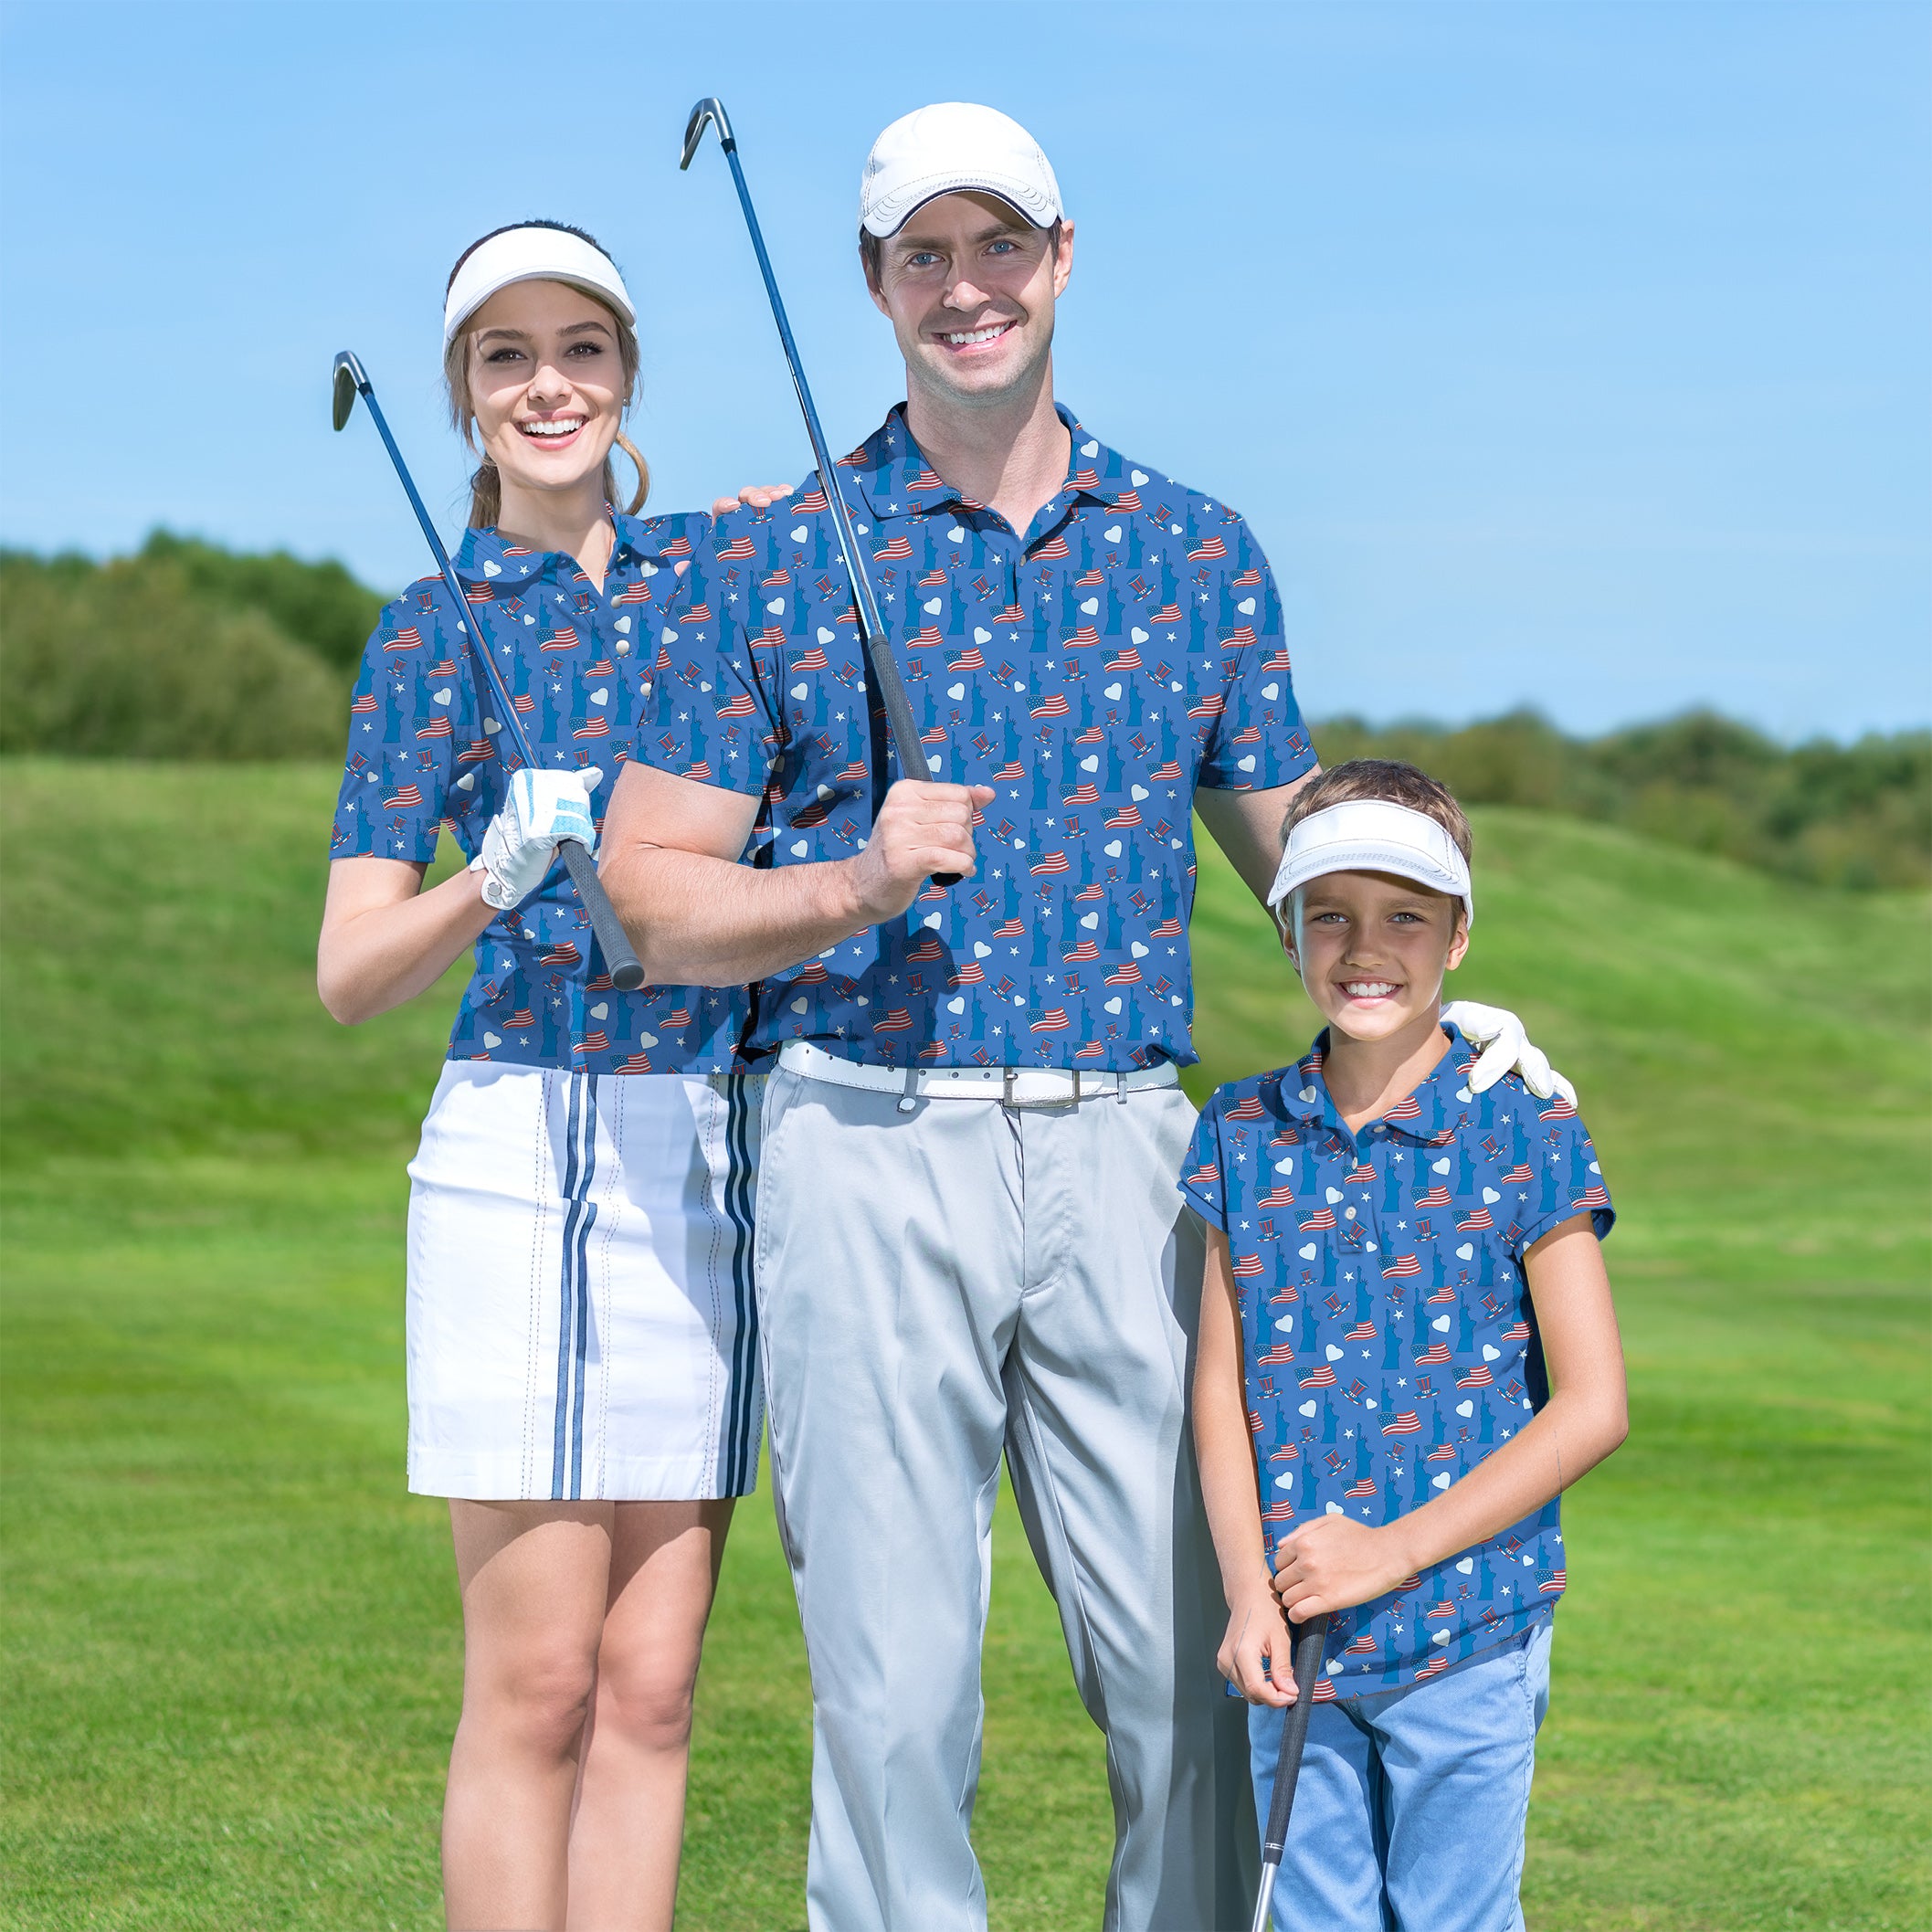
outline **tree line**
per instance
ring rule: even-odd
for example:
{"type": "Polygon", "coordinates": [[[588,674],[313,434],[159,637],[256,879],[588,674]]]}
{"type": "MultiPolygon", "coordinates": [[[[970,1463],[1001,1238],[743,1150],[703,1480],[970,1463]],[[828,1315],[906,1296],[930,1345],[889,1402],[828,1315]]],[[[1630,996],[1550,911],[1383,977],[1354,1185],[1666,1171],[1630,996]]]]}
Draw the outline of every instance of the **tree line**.
{"type": "MultiPolygon", "coordinates": [[[[136,554],[99,563],[80,555],[0,551],[0,753],[233,760],[334,756],[343,744],[346,689],[384,600],[335,562],[307,563],[283,552],[248,555],[157,530],[136,554]]],[[[1871,889],[1932,885],[1932,731],[1872,734],[1846,745],[1821,738],[1788,747],[1739,723],[1702,712],[1586,739],[1565,734],[1532,711],[1454,728],[1411,721],[1379,727],[1346,716],[1314,728],[1325,764],[1366,755],[1408,758],[1446,781],[1465,803],[1511,805],[1591,818],[1820,884],[1871,889]]]]}

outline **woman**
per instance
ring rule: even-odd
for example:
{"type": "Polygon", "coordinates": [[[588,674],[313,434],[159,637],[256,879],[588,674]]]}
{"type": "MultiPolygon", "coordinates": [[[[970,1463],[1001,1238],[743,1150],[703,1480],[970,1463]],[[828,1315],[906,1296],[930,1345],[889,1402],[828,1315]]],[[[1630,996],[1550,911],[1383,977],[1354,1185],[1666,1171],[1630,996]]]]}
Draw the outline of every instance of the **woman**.
{"type": "Polygon", "coordinates": [[[638,520],[649,476],[620,427],[639,371],[634,311],[614,262],[581,230],[530,222],[486,236],[459,260],[447,290],[445,364],[454,423],[481,458],[457,567],[476,631],[512,694],[541,767],[509,779],[515,758],[439,578],[424,579],[382,614],[356,686],[319,954],[319,990],[334,1018],[354,1024],[425,991],[472,945],[476,961],[411,1171],[407,1306],[410,1489],[449,1500],[466,1630],[464,1688],[443,1817],[448,1922],[458,1927],[669,1927],[676,1889],[692,1688],[734,1498],[755,1487],[762,1413],[750,1276],[750,1202],[758,1109],[736,1056],[744,996],[696,988],[613,990],[554,844],[573,822],[587,833],[621,760],[657,648],[654,620],[705,524],[702,516],[638,520]],[[442,822],[472,858],[469,869],[423,890],[442,822]],[[614,512],[613,444],[639,470],[628,513],[614,512]]]}

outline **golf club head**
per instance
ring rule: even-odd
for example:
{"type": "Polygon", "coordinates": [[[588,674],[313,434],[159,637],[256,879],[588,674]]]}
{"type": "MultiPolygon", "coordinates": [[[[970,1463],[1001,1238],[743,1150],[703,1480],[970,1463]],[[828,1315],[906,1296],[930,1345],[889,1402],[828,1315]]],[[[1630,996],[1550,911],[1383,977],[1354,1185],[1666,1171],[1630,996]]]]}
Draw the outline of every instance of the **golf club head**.
{"type": "Polygon", "coordinates": [[[367,387],[367,378],[354,352],[343,351],[336,355],[333,365],[333,427],[338,432],[343,428],[353,412],[357,392],[367,387]]]}
{"type": "Polygon", "coordinates": [[[715,121],[722,147],[729,153],[735,148],[734,135],[722,102],[717,97],[706,97],[696,103],[691,112],[684,133],[680,165],[681,171],[687,169],[701,141],[707,121],[715,121]]]}

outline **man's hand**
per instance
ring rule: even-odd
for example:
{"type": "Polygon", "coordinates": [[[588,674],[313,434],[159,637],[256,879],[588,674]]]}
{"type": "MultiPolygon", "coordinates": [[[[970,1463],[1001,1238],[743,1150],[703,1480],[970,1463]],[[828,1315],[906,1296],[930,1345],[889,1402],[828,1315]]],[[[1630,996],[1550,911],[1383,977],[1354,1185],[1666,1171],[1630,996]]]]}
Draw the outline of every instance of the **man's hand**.
{"type": "Polygon", "coordinates": [[[904,913],[929,876],[949,874],[969,877],[977,871],[973,828],[976,814],[996,796],[990,788],[901,779],[891,786],[864,851],[847,861],[856,910],[866,924],[877,924],[904,913]]]}
{"type": "Polygon", "coordinates": [[[1573,1085],[1552,1067],[1547,1056],[1528,1040],[1522,1020],[1511,1010],[1469,1001],[1456,1001],[1443,1007],[1441,1018],[1455,1025],[1482,1051],[1468,1078],[1471,1092],[1482,1093],[1513,1070],[1519,1072],[1531,1093],[1543,1100],[1560,1093],[1574,1107],[1577,1096],[1573,1085]]]}
{"type": "Polygon", "coordinates": [[[1319,1517],[1300,1526],[1279,1547],[1280,1561],[1273,1576],[1273,1590],[1284,1610],[1297,1624],[1321,1613],[1331,1613],[1362,1604],[1396,1588],[1410,1572],[1390,1530],[1398,1526],[1375,1527],[1336,1515],[1319,1517]]]}
{"type": "Polygon", "coordinates": [[[1283,1614],[1263,1577],[1258,1577],[1252,1589],[1230,1607],[1228,1626],[1216,1660],[1222,1675],[1251,1704],[1281,1706],[1294,1702],[1297,1694],[1293,1674],[1292,1641],[1283,1614]]]}
{"type": "Polygon", "coordinates": [[[714,518],[725,515],[742,505],[759,510],[765,509],[792,493],[792,486],[744,486],[734,496],[720,496],[710,508],[714,518]]]}

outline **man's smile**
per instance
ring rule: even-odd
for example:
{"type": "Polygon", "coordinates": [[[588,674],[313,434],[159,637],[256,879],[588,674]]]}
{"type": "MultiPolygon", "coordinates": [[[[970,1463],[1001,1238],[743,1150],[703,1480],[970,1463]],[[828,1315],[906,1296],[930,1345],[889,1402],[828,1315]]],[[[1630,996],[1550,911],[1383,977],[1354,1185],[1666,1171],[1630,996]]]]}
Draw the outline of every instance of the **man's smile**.
{"type": "Polygon", "coordinates": [[[1016,320],[1007,319],[971,330],[943,332],[936,334],[935,338],[941,344],[955,352],[976,349],[998,340],[1019,325],[1016,320]]]}

